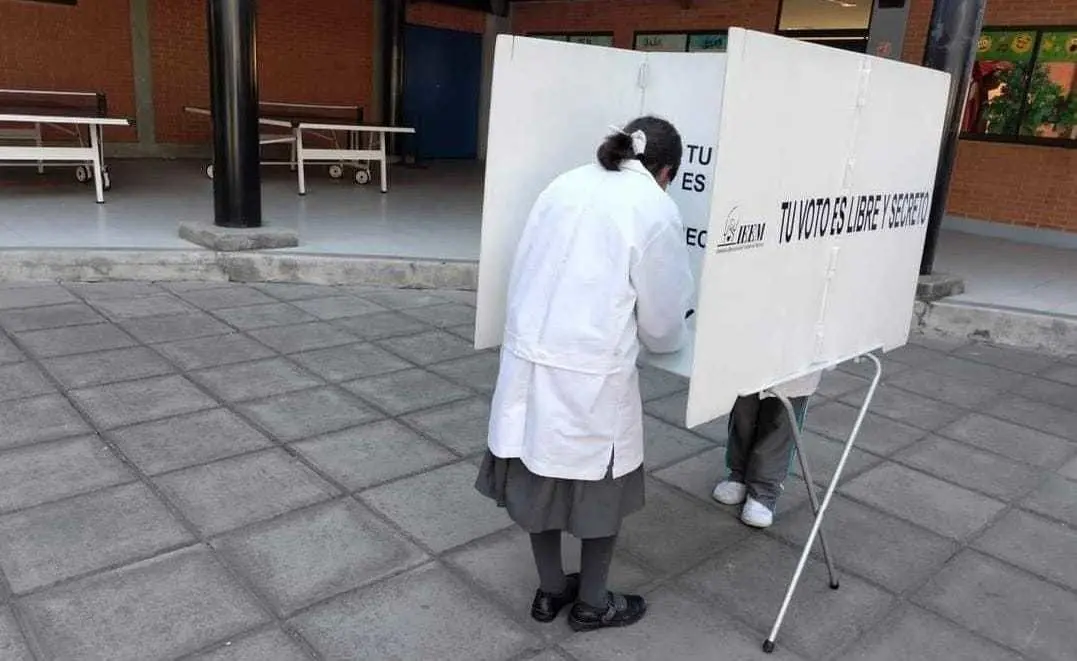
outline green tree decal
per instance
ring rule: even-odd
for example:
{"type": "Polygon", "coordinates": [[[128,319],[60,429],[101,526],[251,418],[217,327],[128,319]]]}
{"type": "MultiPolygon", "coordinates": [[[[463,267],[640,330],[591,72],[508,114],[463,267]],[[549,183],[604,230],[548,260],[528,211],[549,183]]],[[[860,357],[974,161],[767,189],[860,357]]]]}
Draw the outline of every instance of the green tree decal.
{"type": "Polygon", "coordinates": [[[999,80],[1002,84],[1001,93],[989,102],[986,108],[987,132],[994,134],[1035,136],[1043,126],[1051,126],[1060,132],[1067,133],[1077,124],[1077,94],[1066,94],[1063,87],[1051,80],[1045,65],[1040,64],[1033,68],[1028,85],[1027,98],[1022,95],[1028,70],[1022,63],[998,72],[999,80]]]}

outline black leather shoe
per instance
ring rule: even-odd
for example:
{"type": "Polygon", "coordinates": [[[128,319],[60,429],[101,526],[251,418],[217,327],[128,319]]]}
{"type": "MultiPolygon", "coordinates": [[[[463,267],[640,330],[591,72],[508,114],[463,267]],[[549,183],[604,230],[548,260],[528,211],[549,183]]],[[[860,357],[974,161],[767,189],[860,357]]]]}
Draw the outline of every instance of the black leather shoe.
{"type": "Polygon", "coordinates": [[[572,629],[578,632],[583,631],[589,631],[612,627],[624,627],[634,624],[640,620],[646,612],[646,603],[643,597],[636,595],[628,595],[609,593],[607,608],[595,608],[582,602],[577,602],[569,613],[568,620],[572,629]]]}
{"type": "Polygon", "coordinates": [[[532,604],[531,615],[537,621],[546,623],[554,621],[563,608],[574,602],[577,598],[579,587],[579,573],[574,573],[567,576],[565,590],[558,595],[537,590],[532,604]]]}

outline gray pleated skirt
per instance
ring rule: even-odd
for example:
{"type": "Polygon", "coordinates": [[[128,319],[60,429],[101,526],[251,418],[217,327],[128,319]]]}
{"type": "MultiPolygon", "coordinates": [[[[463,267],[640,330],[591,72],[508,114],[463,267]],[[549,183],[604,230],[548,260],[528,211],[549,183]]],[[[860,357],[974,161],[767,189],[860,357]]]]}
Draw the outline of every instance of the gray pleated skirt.
{"type": "Polygon", "coordinates": [[[538,533],[550,530],[561,530],[581,539],[610,537],[618,534],[624,517],[642,508],[645,502],[643,466],[614,480],[609,471],[604,479],[595,481],[559,479],[540,476],[533,473],[518,458],[506,459],[496,457],[488,449],[481,464],[475,487],[479,492],[495,501],[499,507],[505,508],[511,519],[529,533],[538,533]]]}

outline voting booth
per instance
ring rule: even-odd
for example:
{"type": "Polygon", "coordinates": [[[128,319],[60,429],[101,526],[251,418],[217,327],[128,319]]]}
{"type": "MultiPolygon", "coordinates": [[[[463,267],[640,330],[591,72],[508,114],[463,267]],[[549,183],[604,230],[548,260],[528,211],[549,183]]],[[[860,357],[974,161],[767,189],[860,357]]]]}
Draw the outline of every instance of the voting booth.
{"type": "Polygon", "coordinates": [[[516,247],[531,207],[542,189],[563,172],[594,161],[596,148],[611,129],[644,114],[671,120],[683,136],[684,154],[679,173],[668,190],[680,208],[696,281],[695,333],[689,346],[677,354],[642,357],[649,364],[690,377],[686,422],[692,428],[728,413],[739,395],[750,395],[862,356],[875,363],[876,374],[821,505],[807,474],[815,522],[766,647],[770,651],[815,537],[820,536],[833,587],[839,585],[819,527],[880,377],[881,365],[873,352],[895,349],[907,342],[949,91],[949,75],[924,68],[741,29],[731,29],[726,53],[675,53],[641,52],[502,35],[496,45],[488,142],[475,342],[477,350],[501,344],[509,276],[516,247]]]}

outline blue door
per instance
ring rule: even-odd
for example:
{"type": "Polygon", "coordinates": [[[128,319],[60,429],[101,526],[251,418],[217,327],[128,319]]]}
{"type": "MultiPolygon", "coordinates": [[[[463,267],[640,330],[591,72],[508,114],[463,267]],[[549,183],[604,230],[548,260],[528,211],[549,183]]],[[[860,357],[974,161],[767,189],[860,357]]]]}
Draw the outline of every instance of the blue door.
{"type": "Polygon", "coordinates": [[[482,37],[478,34],[420,26],[408,25],[405,31],[403,112],[405,124],[417,128],[416,145],[419,157],[423,159],[475,159],[477,155],[479,104],[482,66],[482,37]]]}

